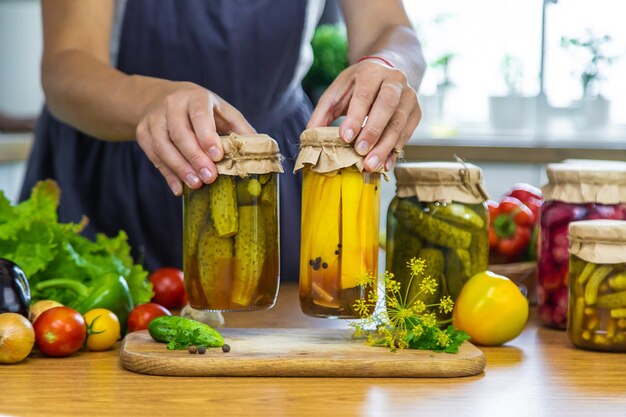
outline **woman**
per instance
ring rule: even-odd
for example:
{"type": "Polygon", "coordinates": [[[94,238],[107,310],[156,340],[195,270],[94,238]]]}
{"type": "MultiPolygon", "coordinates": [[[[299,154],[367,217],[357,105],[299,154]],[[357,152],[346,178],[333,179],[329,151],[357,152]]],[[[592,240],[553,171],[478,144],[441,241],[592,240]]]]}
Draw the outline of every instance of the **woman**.
{"type": "Polygon", "coordinates": [[[349,36],[350,66],[340,75],[321,98],[313,114],[299,84],[312,62],[309,42],[324,3],[317,0],[42,0],[45,43],[42,64],[42,80],[47,102],[40,120],[22,192],[23,199],[38,179],[55,178],[62,190],[59,216],[61,221],[77,221],[84,213],[90,218],[87,234],[101,232],[111,235],[125,229],[136,257],[142,254],[146,268],[151,270],[165,265],[181,267],[181,196],[183,183],[194,189],[214,181],[217,175],[215,163],[224,157],[218,134],[231,131],[242,134],[263,131],[277,140],[286,159],[285,174],[281,178],[281,274],[284,279],[297,279],[299,251],[300,179],[291,173],[298,148],[298,137],[303,128],[328,125],[340,115],[347,114],[339,130],[346,142],[356,141],[356,150],[366,157],[367,170],[390,169],[395,161],[394,148],[401,150],[422,116],[415,96],[424,68],[419,45],[400,0],[341,0],[349,36]]]}

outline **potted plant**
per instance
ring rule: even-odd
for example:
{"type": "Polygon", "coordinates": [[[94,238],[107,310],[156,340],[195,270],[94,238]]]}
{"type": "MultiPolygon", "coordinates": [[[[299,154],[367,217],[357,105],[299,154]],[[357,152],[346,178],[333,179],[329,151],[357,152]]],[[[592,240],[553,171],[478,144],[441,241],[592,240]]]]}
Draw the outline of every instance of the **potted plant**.
{"type": "Polygon", "coordinates": [[[596,36],[590,31],[587,31],[586,37],[576,38],[561,37],[561,46],[565,48],[571,48],[584,51],[587,59],[579,75],[582,92],[582,99],[573,104],[579,109],[580,118],[582,122],[582,127],[589,128],[595,128],[602,127],[608,124],[610,107],[610,101],[603,97],[600,91],[600,81],[604,79],[602,73],[603,69],[609,66],[615,61],[616,57],[607,55],[603,48],[612,41],[610,35],[596,36]]]}
{"type": "Polygon", "coordinates": [[[492,127],[496,129],[520,129],[527,126],[530,112],[528,106],[530,101],[521,94],[521,86],[523,75],[523,65],[521,61],[512,55],[507,53],[504,56],[501,63],[501,69],[503,80],[506,87],[506,94],[501,96],[489,96],[489,114],[492,127]]]}
{"type": "Polygon", "coordinates": [[[448,52],[443,54],[431,63],[431,68],[438,70],[440,73],[436,88],[436,97],[437,119],[439,120],[443,119],[445,99],[447,93],[454,85],[451,79],[449,70],[451,62],[457,56],[453,53],[448,52]]]}

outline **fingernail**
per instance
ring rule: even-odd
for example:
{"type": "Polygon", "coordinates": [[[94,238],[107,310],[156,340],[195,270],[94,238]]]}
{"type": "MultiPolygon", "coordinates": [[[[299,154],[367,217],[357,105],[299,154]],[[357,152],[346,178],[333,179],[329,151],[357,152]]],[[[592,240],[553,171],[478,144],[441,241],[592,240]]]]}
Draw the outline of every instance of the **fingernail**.
{"type": "Polygon", "coordinates": [[[205,168],[201,168],[200,173],[200,177],[202,178],[203,182],[208,183],[210,180],[212,176],[212,174],[210,170],[208,168],[204,167],[205,168]]]}
{"type": "Polygon", "coordinates": [[[369,150],[369,144],[365,141],[361,140],[356,146],[356,149],[357,153],[363,156],[367,154],[369,150]]]}
{"type": "Polygon", "coordinates": [[[389,157],[385,163],[385,171],[389,171],[391,170],[393,166],[393,162],[391,156],[390,159],[389,157]]]}
{"type": "Polygon", "coordinates": [[[354,131],[351,129],[346,129],[344,133],[344,138],[346,142],[351,142],[354,137],[354,131]]]}
{"type": "Polygon", "coordinates": [[[170,183],[170,187],[173,193],[177,196],[181,195],[182,191],[181,186],[179,181],[173,181],[170,183]]]}
{"type": "Polygon", "coordinates": [[[189,186],[193,186],[197,184],[199,182],[199,178],[194,174],[190,174],[192,173],[186,175],[186,181],[189,186]]]}
{"type": "Polygon", "coordinates": [[[214,162],[221,160],[221,153],[218,147],[215,146],[211,146],[209,150],[209,154],[211,158],[214,162]]]}
{"type": "Polygon", "coordinates": [[[380,160],[378,156],[374,155],[370,157],[367,162],[368,167],[372,170],[376,170],[378,169],[380,160]]]}

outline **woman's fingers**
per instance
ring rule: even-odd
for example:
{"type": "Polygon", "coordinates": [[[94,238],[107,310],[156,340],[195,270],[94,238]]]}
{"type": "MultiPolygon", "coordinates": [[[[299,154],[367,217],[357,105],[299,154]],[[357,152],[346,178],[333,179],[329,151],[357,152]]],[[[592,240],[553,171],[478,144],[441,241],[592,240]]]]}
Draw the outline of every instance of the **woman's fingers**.
{"type": "MultiPolygon", "coordinates": [[[[203,141],[208,149],[215,145],[211,143],[211,137],[206,126],[213,124],[205,119],[211,114],[205,110],[201,114],[199,108],[194,109],[194,113],[189,113],[187,101],[178,101],[168,105],[166,116],[167,129],[171,142],[178,151],[193,169],[194,173],[186,173],[185,177],[181,177],[190,187],[196,188],[201,185],[197,179],[199,178],[205,183],[209,183],[216,178],[216,170],[213,162],[207,153],[201,146],[201,141],[195,128],[198,128],[203,136],[203,141]],[[191,120],[192,114],[195,116],[195,124],[193,127],[191,120]],[[205,120],[199,120],[200,114],[204,115],[205,120]]],[[[177,167],[171,166],[174,170],[178,172],[177,167]]],[[[161,160],[166,158],[160,154],[161,160]]]]}
{"type": "Polygon", "coordinates": [[[255,134],[256,130],[252,127],[241,113],[231,105],[222,99],[217,99],[214,109],[215,118],[218,132],[228,133],[229,132],[234,132],[240,134],[255,134]]]}
{"type": "Polygon", "coordinates": [[[386,125],[379,140],[366,158],[365,163],[367,170],[372,171],[378,170],[384,166],[385,170],[389,171],[397,159],[396,150],[400,151],[404,146],[417,126],[421,117],[421,114],[414,89],[407,88],[403,92],[398,106],[386,125]]]}
{"type": "MultiPolygon", "coordinates": [[[[214,116],[214,108],[216,100],[209,94],[198,94],[190,99],[186,110],[194,133],[201,148],[207,154],[213,162],[219,162],[223,157],[223,150],[221,141],[217,132],[214,116]]],[[[209,169],[209,174],[214,178],[214,171],[209,169]]],[[[205,180],[203,176],[204,182],[209,182],[209,180],[205,180]]]]}
{"type": "Polygon", "coordinates": [[[349,104],[354,84],[353,76],[351,75],[354,70],[353,68],[348,68],[337,77],[320,98],[310,118],[307,128],[311,128],[329,126],[335,119],[344,114],[349,104]]]}

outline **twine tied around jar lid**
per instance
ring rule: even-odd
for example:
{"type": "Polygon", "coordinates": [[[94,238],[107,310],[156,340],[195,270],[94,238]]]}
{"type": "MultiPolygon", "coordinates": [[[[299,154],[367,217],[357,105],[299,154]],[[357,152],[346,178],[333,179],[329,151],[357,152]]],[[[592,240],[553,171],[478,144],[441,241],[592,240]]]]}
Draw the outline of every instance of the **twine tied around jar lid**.
{"type": "Polygon", "coordinates": [[[467,204],[476,204],[484,202],[489,197],[482,183],[482,172],[479,167],[468,163],[457,157],[457,162],[442,162],[408,163],[398,164],[394,171],[396,178],[396,194],[402,198],[416,196],[419,201],[430,202],[450,202],[455,201],[467,204]]]}
{"type": "Polygon", "coordinates": [[[243,178],[247,177],[252,174],[263,174],[273,172],[283,173],[282,164],[283,158],[279,151],[278,143],[267,135],[263,134],[247,135],[239,135],[231,133],[227,136],[220,136],[224,150],[224,156],[222,160],[216,164],[219,175],[237,175],[243,178]]]}
{"type": "MultiPolygon", "coordinates": [[[[317,128],[307,129],[301,134],[300,141],[300,150],[295,165],[294,172],[299,170],[308,165],[312,171],[320,173],[326,173],[348,167],[355,166],[361,173],[365,170],[364,161],[364,156],[358,154],[354,148],[354,142],[347,143],[341,139],[338,127],[321,127],[317,128]]],[[[399,158],[403,158],[404,154],[403,150],[394,148],[395,149],[391,152],[399,158]]],[[[383,165],[376,172],[381,173],[386,180],[388,179],[383,165]]]]}
{"type": "Polygon", "coordinates": [[[578,257],[588,262],[600,264],[610,264],[626,262],[626,221],[618,220],[609,220],[600,219],[596,220],[588,220],[578,221],[570,223],[568,227],[569,243],[569,250],[570,254],[578,257]]]}

